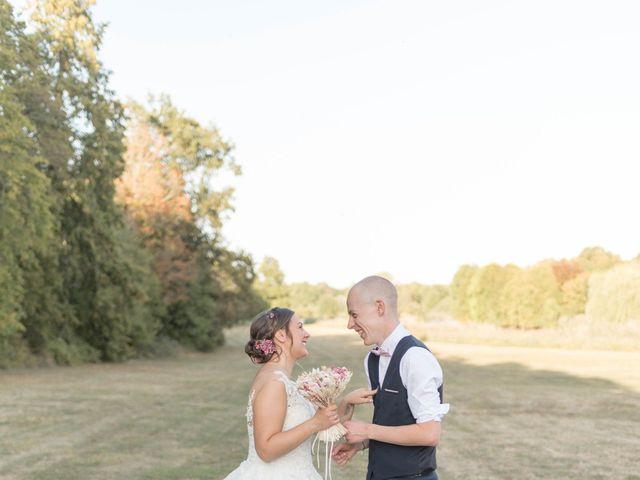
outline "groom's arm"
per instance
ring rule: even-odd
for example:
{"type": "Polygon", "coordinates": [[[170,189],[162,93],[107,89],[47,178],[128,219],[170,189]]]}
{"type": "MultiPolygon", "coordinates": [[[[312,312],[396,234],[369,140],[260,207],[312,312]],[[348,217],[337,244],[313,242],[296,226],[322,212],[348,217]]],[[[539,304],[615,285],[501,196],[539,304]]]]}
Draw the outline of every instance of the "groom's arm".
{"type": "Polygon", "coordinates": [[[369,382],[368,365],[368,360],[370,353],[368,353],[364,359],[364,364],[365,378],[367,378],[368,389],[364,388],[360,388],[353,391],[344,397],[338,406],[338,412],[341,422],[351,420],[355,409],[354,406],[360,404],[373,403],[373,397],[377,392],[377,390],[371,390],[371,386],[369,382]]]}
{"type": "Polygon", "coordinates": [[[401,426],[385,426],[351,420],[344,423],[345,427],[350,431],[347,435],[347,442],[352,443],[363,442],[368,443],[369,440],[375,440],[387,443],[406,446],[437,446],[440,440],[441,432],[441,422],[437,421],[431,421],[401,426]]]}
{"type": "Polygon", "coordinates": [[[345,427],[349,430],[347,441],[355,443],[371,439],[383,442],[406,446],[437,446],[440,440],[441,432],[441,419],[447,413],[449,408],[448,404],[441,404],[438,388],[442,383],[442,370],[432,353],[425,349],[416,347],[409,349],[400,362],[400,374],[408,396],[407,401],[412,414],[416,420],[415,424],[399,426],[385,426],[355,421],[344,422],[345,427]]]}

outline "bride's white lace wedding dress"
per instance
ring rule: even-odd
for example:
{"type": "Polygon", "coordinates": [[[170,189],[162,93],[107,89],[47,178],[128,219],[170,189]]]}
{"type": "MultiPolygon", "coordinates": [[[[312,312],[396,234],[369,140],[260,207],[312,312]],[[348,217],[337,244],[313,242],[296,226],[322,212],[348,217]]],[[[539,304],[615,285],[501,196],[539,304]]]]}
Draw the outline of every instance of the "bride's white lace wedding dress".
{"type": "MultiPolygon", "coordinates": [[[[309,438],[289,453],[271,462],[266,462],[261,459],[256,452],[253,433],[253,397],[256,392],[252,391],[249,397],[246,416],[249,441],[248,454],[247,459],[240,464],[237,469],[230,473],[224,480],[323,480],[315,469],[312,462],[311,448],[313,437],[309,438]]],[[[276,378],[285,385],[287,397],[287,409],[283,428],[284,432],[302,423],[312,417],[315,413],[315,408],[298,391],[294,382],[281,372],[275,372],[276,378]]]]}

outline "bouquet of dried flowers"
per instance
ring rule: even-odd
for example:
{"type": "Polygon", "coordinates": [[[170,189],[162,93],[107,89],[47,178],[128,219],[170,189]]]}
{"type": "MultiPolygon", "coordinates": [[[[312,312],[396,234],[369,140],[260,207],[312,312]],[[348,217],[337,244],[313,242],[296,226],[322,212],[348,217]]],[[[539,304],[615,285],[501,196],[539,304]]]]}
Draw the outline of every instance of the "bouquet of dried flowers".
{"type": "MultiPolygon", "coordinates": [[[[300,393],[315,406],[319,408],[323,408],[335,403],[339,394],[345,389],[353,373],[344,367],[323,367],[319,368],[315,368],[307,372],[303,372],[297,379],[297,387],[300,393]]],[[[316,440],[324,441],[326,444],[325,478],[330,477],[330,466],[331,464],[329,454],[334,442],[339,440],[347,431],[345,427],[340,423],[318,433],[316,440]]]]}

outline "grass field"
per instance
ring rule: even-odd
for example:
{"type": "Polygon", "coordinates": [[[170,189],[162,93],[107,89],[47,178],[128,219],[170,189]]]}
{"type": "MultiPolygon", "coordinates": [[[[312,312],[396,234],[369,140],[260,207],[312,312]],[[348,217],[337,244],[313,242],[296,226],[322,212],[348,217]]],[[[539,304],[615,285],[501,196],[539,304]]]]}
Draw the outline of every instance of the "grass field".
{"type": "MultiPolygon", "coordinates": [[[[238,327],[228,332],[228,344],[212,354],[187,354],[168,359],[136,361],[120,364],[0,372],[0,479],[32,480],[119,479],[221,479],[245,458],[247,445],[244,415],[248,390],[255,368],[242,351],[247,327],[238,327]]],[[[541,349],[441,343],[430,343],[445,371],[445,399],[453,406],[444,423],[444,433],[438,456],[440,479],[640,479],[640,353],[541,349]]],[[[341,364],[355,370],[351,387],[363,385],[362,358],[366,351],[355,334],[336,328],[335,323],[320,322],[307,326],[313,337],[309,346],[311,355],[300,364],[304,369],[323,364],[341,364]]],[[[360,453],[348,467],[333,469],[334,480],[364,478],[366,458],[360,453]]],[[[357,416],[367,420],[371,412],[363,406],[357,416]]]]}

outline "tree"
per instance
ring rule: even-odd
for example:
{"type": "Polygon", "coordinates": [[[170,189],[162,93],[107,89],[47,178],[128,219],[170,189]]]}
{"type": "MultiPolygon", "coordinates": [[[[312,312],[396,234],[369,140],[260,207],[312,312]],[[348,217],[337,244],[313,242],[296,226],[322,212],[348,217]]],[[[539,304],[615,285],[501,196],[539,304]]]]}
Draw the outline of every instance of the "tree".
{"type": "Polygon", "coordinates": [[[221,325],[226,327],[243,320],[252,319],[257,313],[267,309],[268,305],[255,288],[256,274],[253,259],[248,253],[241,251],[232,251],[225,248],[217,248],[213,257],[212,274],[217,286],[214,296],[219,306],[219,312],[221,325]]]}
{"type": "Polygon", "coordinates": [[[37,268],[39,259],[46,251],[48,243],[53,239],[54,220],[50,211],[51,205],[47,195],[50,187],[49,181],[40,168],[43,160],[38,151],[34,126],[23,112],[24,108],[20,100],[20,92],[33,88],[32,71],[37,68],[37,57],[36,46],[24,32],[24,25],[15,21],[10,3],[0,0],[0,93],[0,360],[13,354],[25,329],[25,294],[28,287],[25,270],[37,268]]]}
{"type": "Polygon", "coordinates": [[[272,308],[278,306],[282,307],[290,304],[290,298],[288,294],[287,289],[284,283],[284,274],[280,268],[279,262],[274,257],[266,256],[261,263],[258,270],[259,275],[256,289],[265,300],[272,308]]]}
{"type": "Polygon", "coordinates": [[[0,281],[0,364],[27,351],[59,363],[124,359],[152,350],[158,335],[170,335],[184,343],[206,351],[222,341],[222,327],[264,305],[252,286],[254,275],[252,258],[244,252],[233,252],[226,248],[220,230],[224,216],[231,210],[232,188],[213,189],[212,178],[224,168],[238,175],[240,171],[231,154],[232,146],[221,138],[215,127],[203,127],[174,107],[167,97],[161,97],[150,112],[139,107],[137,137],[130,136],[130,144],[147,150],[124,152],[125,111],[109,88],[109,77],[98,57],[104,27],[93,22],[91,10],[95,0],[35,0],[32,4],[31,27],[27,34],[23,23],[16,21],[7,0],[0,0],[0,281]],[[128,171],[120,182],[125,158],[144,172],[128,171]],[[122,203],[114,201],[116,182],[121,189],[122,203]],[[151,168],[143,168],[145,159],[153,159],[151,168]]]}
{"type": "Polygon", "coordinates": [[[462,265],[457,271],[450,285],[450,289],[452,302],[452,313],[454,317],[460,320],[471,320],[470,297],[469,289],[473,278],[479,269],[479,267],[470,265],[462,265]]]}
{"type": "Polygon", "coordinates": [[[495,263],[479,268],[472,278],[468,288],[469,302],[469,312],[471,320],[476,321],[498,324],[502,324],[504,320],[504,308],[501,302],[505,286],[519,273],[520,268],[513,265],[501,266],[495,263]]]}
{"type": "Polygon", "coordinates": [[[608,270],[595,273],[589,279],[589,293],[586,308],[586,313],[588,317],[597,322],[623,323],[629,320],[640,320],[640,263],[636,262],[625,264],[620,264],[608,270]]]}
{"type": "Polygon", "coordinates": [[[582,251],[576,259],[576,261],[583,271],[591,272],[597,272],[606,270],[622,262],[619,256],[607,251],[600,247],[589,247],[582,250],[582,251]]]}
{"type": "Polygon", "coordinates": [[[334,318],[344,311],[344,301],[341,297],[342,293],[338,290],[331,287],[325,283],[313,284],[307,282],[295,283],[286,285],[286,294],[289,303],[299,316],[306,319],[334,318]]]}
{"type": "MultiPolygon", "coordinates": [[[[149,100],[150,106],[145,120],[167,139],[168,149],[165,161],[169,166],[179,169],[186,182],[185,191],[191,203],[191,210],[198,224],[206,233],[215,236],[222,226],[225,215],[233,209],[231,202],[234,188],[228,187],[215,189],[213,179],[224,170],[236,176],[241,174],[241,169],[232,156],[233,145],[223,138],[215,126],[204,127],[196,120],[187,116],[184,112],[175,107],[167,95],[162,95],[157,98],[151,96],[149,100]]],[[[141,108],[138,104],[131,108],[141,108]]]]}
{"type": "Polygon", "coordinates": [[[582,272],[561,285],[562,294],[561,307],[561,314],[568,316],[573,316],[585,313],[585,310],[588,297],[588,290],[589,278],[590,276],[588,272],[582,272]]]}
{"type": "Polygon", "coordinates": [[[398,285],[398,304],[401,315],[410,315],[422,320],[426,320],[428,316],[449,295],[449,287],[445,285],[424,285],[416,283],[402,284],[398,285]]]}
{"type": "Polygon", "coordinates": [[[139,282],[145,278],[132,275],[136,268],[129,261],[138,255],[124,254],[140,247],[133,243],[121,248],[119,242],[130,237],[121,231],[126,228],[121,212],[114,202],[114,181],[123,170],[123,110],[108,87],[108,75],[97,58],[104,27],[93,23],[90,8],[95,2],[91,0],[40,0],[35,3],[32,15],[33,35],[42,57],[36,75],[48,89],[40,94],[21,98],[37,133],[36,137],[45,162],[44,169],[51,183],[51,195],[54,200],[53,212],[57,219],[56,235],[58,242],[54,260],[48,263],[51,268],[60,268],[60,302],[67,307],[58,324],[48,327],[33,308],[29,323],[32,332],[49,330],[43,338],[44,343],[55,341],[60,356],[64,357],[67,344],[70,358],[80,351],[85,359],[96,357],[106,360],[117,360],[126,358],[147,347],[157,320],[150,309],[138,309],[134,300],[144,288],[139,282]]]}
{"type": "Polygon", "coordinates": [[[561,291],[560,307],[562,315],[572,316],[584,313],[584,309],[586,304],[587,288],[589,273],[584,271],[580,262],[576,260],[559,260],[551,263],[556,282],[561,291]]]}
{"type": "Polygon", "coordinates": [[[537,328],[555,326],[560,315],[560,304],[561,294],[555,275],[553,262],[542,262],[529,268],[514,270],[510,279],[504,286],[500,303],[501,313],[499,317],[501,326],[521,328],[537,328]]]}
{"type": "Polygon", "coordinates": [[[144,114],[138,108],[138,114],[133,113],[129,120],[127,132],[127,149],[124,156],[126,167],[122,175],[116,182],[116,197],[148,250],[152,253],[155,273],[161,284],[164,303],[167,307],[175,303],[188,300],[188,285],[197,276],[196,256],[188,245],[189,230],[194,222],[189,199],[184,191],[185,183],[181,172],[174,163],[166,161],[170,149],[168,139],[145,121],[144,114]]]}
{"type": "Polygon", "coordinates": [[[152,255],[155,274],[159,280],[165,312],[162,318],[161,334],[203,351],[210,350],[223,342],[223,327],[253,315],[266,305],[253,289],[254,274],[252,257],[243,252],[233,252],[224,247],[221,230],[223,213],[231,209],[229,187],[217,192],[209,186],[210,179],[225,168],[240,173],[230,155],[231,147],[222,140],[214,127],[205,128],[172,105],[169,97],[163,96],[157,101],[153,99],[149,108],[133,102],[128,105],[126,168],[117,185],[117,197],[142,242],[152,255]]]}

